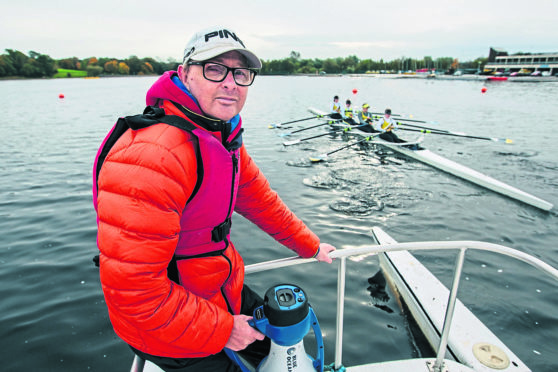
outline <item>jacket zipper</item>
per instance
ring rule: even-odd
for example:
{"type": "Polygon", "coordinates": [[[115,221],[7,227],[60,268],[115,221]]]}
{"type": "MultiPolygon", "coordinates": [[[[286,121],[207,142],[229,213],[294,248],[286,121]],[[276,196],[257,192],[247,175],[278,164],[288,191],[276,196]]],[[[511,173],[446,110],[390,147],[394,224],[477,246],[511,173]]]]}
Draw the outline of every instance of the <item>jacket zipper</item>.
{"type": "Polygon", "coordinates": [[[230,278],[232,274],[232,264],[229,258],[223,252],[222,255],[227,261],[229,265],[229,273],[226,279],[220,289],[223,299],[224,299],[228,309],[229,313],[234,314],[233,310],[226,295],[224,291],[224,287],[227,282],[230,278]]]}
{"type": "MultiPolygon", "coordinates": [[[[238,169],[238,159],[235,152],[233,150],[232,155],[232,163],[233,167],[232,172],[232,177],[230,198],[228,211],[227,215],[227,219],[231,219],[231,211],[233,202],[235,185],[236,176],[238,169]]],[[[227,282],[232,274],[232,264],[229,258],[225,255],[223,250],[222,256],[227,260],[229,266],[229,274],[221,287],[221,293],[227,305],[228,311],[232,314],[234,314],[233,310],[226,295],[224,291],[224,287],[227,282]]],[[[225,245],[225,250],[229,246],[229,242],[226,236],[224,239],[225,245]]]]}

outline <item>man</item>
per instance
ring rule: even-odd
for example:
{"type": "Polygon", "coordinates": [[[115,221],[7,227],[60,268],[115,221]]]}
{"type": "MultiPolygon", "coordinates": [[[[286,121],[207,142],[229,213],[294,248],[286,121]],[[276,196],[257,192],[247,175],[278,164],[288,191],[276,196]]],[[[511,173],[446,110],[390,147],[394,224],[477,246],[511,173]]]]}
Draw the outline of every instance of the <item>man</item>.
{"type": "Polygon", "coordinates": [[[375,122],[376,130],[380,131],[381,133],[379,137],[389,142],[399,143],[403,143],[407,141],[401,139],[393,132],[397,130],[397,122],[392,119],[391,114],[391,109],[386,107],[384,116],[375,122]]]}
{"type": "Polygon", "coordinates": [[[362,131],[369,133],[380,133],[374,127],[373,118],[371,114],[368,110],[369,110],[370,105],[366,103],[365,102],[362,106],[362,111],[357,115],[360,123],[360,126],[357,127],[362,131]]]}
{"type": "Polygon", "coordinates": [[[341,107],[339,103],[339,98],[336,94],[333,99],[332,107],[330,117],[333,119],[342,119],[341,112],[341,107]]]}
{"type": "MultiPolygon", "coordinates": [[[[139,355],[157,364],[166,371],[237,371],[223,351],[225,347],[237,352],[260,343],[265,337],[248,324],[253,310],[263,301],[244,285],[244,266],[242,258],[230,240],[231,216],[234,211],[246,217],[281,243],[303,257],[314,257],[319,261],[332,263],[328,255],[335,247],[319,241],[318,237],[284,205],[250,157],[242,142],[242,121],[239,115],[261,63],[236,34],[228,29],[217,27],[196,33],[186,46],[182,63],[176,71],[168,71],[156,81],[147,93],[148,114],[125,119],[134,130],[126,130],[111,147],[103,161],[101,149],[94,174],[94,202],[98,215],[98,244],[100,251],[100,278],[111,321],[116,333],[139,355]]],[[[252,360],[262,359],[266,344],[252,360]]]]}

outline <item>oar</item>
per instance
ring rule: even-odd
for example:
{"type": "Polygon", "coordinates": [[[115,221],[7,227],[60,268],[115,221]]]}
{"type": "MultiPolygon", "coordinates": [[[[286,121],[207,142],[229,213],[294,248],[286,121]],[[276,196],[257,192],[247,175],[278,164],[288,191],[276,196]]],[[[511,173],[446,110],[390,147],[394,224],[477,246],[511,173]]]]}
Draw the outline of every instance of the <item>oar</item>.
{"type": "Polygon", "coordinates": [[[514,142],[510,139],[504,138],[494,138],[478,136],[474,136],[470,135],[447,132],[433,131],[421,129],[399,128],[400,130],[417,132],[433,134],[445,135],[458,137],[478,139],[484,140],[488,140],[496,142],[512,143],[514,142]]]}
{"type": "Polygon", "coordinates": [[[325,161],[329,155],[353,146],[370,140],[375,137],[379,135],[379,134],[380,133],[368,136],[363,139],[341,147],[326,153],[312,157],[309,158],[311,162],[316,162],[325,161]]]}
{"type": "Polygon", "coordinates": [[[416,123],[436,124],[438,124],[438,122],[434,121],[427,121],[417,120],[401,118],[397,118],[398,121],[417,122],[416,123]]]}
{"type": "Polygon", "coordinates": [[[334,124],[339,122],[343,120],[341,119],[337,120],[331,120],[327,122],[304,128],[290,132],[280,133],[279,136],[282,137],[289,136],[295,133],[296,133],[307,130],[322,126],[327,125],[334,124]]]}
{"type": "Polygon", "coordinates": [[[279,128],[284,125],[299,122],[314,119],[319,118],[328,117],[332,114],[327,114],[325,115],[315,115],[311,117],[295,120],[277,124],[271,124],[267,127],[271,129],[278,128],[279,128]]]}
{"type": "Polygon", "coordinates": [[[325,133],[313,136],[295,140],[291,141],[283,142],[283,145],[288,146],[300,143],[301,142],[320,137],[332,134],[337,132],[344,131],[349,131],[353,128],[363,127],[364,126],[369,124],[363,124],[358,126],[353,127],[349,126],[344,128],[342,128],[335,130],[329,131],[325,133]]]}
{"type": "MultiPolygon", "coordinates": [[[[367,112],[372,115],[377,115],[378,117],[378,118],[383,116],[386,113],[380,112],[367,112]]],[[[401,120],[399,117],[402,116],[399,114],[391,114],[391,116],[397,117],[401,120]]],[[[355,110],[356,115],[357,114],[363,111],[359,111],[355,110]]]]}
{"type": "Polygon", "coordinates": [[[457,132],[452,132],[445,130],[441,129],[433,128],[422,126],[404,123],[397,121],[397,124],[415,128],[425,129],[426,130],[430,130],[438,132],[447,133],[452,133],[462,135],[466,135],[465,133],[457,132]]]}

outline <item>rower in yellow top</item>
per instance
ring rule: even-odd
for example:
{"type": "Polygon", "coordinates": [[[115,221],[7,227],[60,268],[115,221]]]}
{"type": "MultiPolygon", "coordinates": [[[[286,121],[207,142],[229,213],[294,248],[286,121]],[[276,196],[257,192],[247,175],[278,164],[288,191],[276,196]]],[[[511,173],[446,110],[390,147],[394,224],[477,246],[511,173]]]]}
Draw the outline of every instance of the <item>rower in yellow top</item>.
{"type": "Polygon", "coordinates": [[[389,142],[398,143],[405,143],[405,141],[401,139],[394,133],[397,129],[397,122],[392,119],[391,114],[391,109],[386,107],[384,116],[377,120],[374,124],[377,131],[382,133],[378,136],[382,139],[389,142]]]}
{"type": "Polygon", "coordinates": [[[369,111],[370,105],[366,103],[365,102],[362,106],[362,111],[358,113],[357,114],[360,124],[358,127],[359,130],[369,133],[379,133],[379,131],[374,128],[373,116],[372,115],[369,111]]]}
{"type": "Polygon", "coordinates": [[[348,124],[352,125],[356,125],[357,124],[354,119],[354,115],[353,110],[351,106],[351,102],[348,98],[346,101],[346,107],[344,111],[344,121],[348,124]]]}
{"type": "Polygon", "coordinates": [[[342,119],[341,110],[341,106],[339,102],[339,98],[336,94],[333,99],[333,102],[331,111],[330,118],[335,119],[342,119]]]}

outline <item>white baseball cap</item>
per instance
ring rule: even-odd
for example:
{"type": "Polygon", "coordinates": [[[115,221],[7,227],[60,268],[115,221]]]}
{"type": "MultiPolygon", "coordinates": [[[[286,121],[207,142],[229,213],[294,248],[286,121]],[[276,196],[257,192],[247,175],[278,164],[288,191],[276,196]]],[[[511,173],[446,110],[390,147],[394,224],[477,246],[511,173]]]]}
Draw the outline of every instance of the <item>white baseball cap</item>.
{"type": "Polygon", "coordinates": [[[242,41],[233,31],[228,28],[222,27],[211,27],[198,32],[193,36],[187,44],[184,50],[183,64],[191,60],[200,61],[204,61],[230,51],[237,51],[245,56],[248,62],[250,68],[260,69],[262,65],[261,61],[254,53],[247,49],[242,41]]]}

